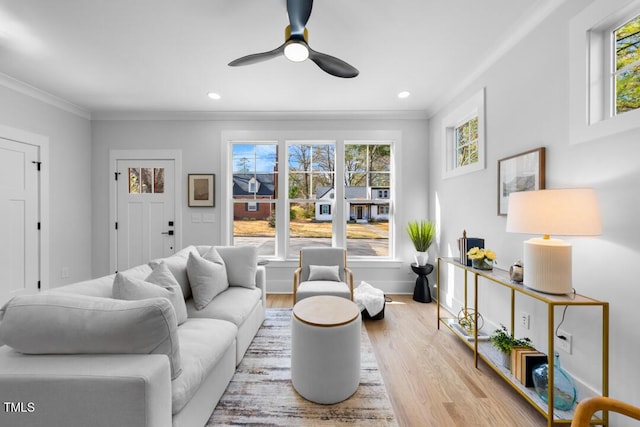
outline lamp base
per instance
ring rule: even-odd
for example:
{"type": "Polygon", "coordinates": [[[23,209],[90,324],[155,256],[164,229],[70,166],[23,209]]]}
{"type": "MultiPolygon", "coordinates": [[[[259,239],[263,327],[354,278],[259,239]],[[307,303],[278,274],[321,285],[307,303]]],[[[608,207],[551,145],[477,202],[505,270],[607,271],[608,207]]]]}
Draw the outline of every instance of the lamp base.
{"type": "Polygon", "coordinates": [[[524,242],[524,286],[539,292],[554,294],[568,294],[572,292],[572,252],[571,245],[559,239],[539,238],[533,238],[524,242]]]}

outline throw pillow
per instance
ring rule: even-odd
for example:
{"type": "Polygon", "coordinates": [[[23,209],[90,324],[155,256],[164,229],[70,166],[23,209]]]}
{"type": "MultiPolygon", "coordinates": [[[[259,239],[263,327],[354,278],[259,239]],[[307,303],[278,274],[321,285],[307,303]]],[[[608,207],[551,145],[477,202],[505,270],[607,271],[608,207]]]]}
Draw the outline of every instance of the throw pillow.
{"type": "Polygon", "coordinates": [[[138,300],[147,298],[162,297],[167,298],[171,303],[176,313],[177,325],[184,323],[187,319],[187,311],[185,302],[181,288],[171,273],[166,263],[162,262],[152,272],[145,280],[129,276],[120,272],[116,274],[113,285],[113,298],[125,300],[138,300]]]}
{"type": "Polygon", "coordinates": [[[229,287],[226,270],[224,263],[217,263],[204,258],[196,254],[191,253],[187,262],[187,269],[195,307],[198,311],[204,308],[219,294],[229,287]]]}
{"type": "Polygon", "coordinates": [[[26,354],[165,354],[169,358],[172,380],[181,373],[180,349],[174,309],[166,298],[154,298],[135,301],[128,301],[106,298],[67,294],[54,294],[50,293],[14,297],[6,306],[4,317],[0,325],[0,340],[17,351],[26,354]]]}
{"type": "Polygon", "coordinates": [[[246,246],[242,247],[219,247],[211,248],[218,252],[224,261],[228,277],[229,286],[233,286],[244,287],[252,289],[256,287],[257,255],[257,248],[252,246],[246,246]]]}
{"type": "Polygon", "coordinates": [[[166,262],[169,269],[181,287],[185,298],[191,297],[191,292],[187,270],[187,262],[190,253],[197,253],[197,249],[193,246],[189,246],[169,257],[150,261],[149,266],[154,270],[162,261],[166,262]]]}
{"type": "Polygon", "coordinates": [[[340,281],[339,270],[339,266],[337,265],[329,266],[309,265],[309,274],[308,281],[317,281],[321,280],[330,281],[340,281]]]}

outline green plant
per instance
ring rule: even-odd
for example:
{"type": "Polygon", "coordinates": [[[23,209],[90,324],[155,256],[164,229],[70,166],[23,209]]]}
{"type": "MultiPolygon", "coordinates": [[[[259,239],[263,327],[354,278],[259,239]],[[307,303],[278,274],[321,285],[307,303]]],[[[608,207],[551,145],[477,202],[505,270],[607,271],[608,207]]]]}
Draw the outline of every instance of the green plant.
{"type": "Polygon", "coordinates": [[[419,252],[426,252],[432,243],[435,236],[435,223],[429,220],[423,220],[421,221],[410,221],[407,226],[407,231],[410,238],[414,245],[415,249],[419,252]]]}
{"type": "Polygon", "coordinates": [[[506,354],[510,354],[513,348],[522,347],[533,348],[532,343],[530,339],[526,337],[525,338],[517,339],[512,336],[503,324],[500,329],[496,329],[493,333],[489,338],[490,342],[501,352],[506,354]]]}

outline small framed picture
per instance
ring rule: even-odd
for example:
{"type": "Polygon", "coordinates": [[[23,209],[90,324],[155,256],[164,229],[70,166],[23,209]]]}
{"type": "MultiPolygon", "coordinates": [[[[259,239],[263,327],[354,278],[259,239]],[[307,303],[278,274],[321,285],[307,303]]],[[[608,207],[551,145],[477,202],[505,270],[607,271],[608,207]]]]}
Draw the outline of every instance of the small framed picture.
{"type": "Polygon", "coordinates": [[[545,148],[541,147],[512,156],[498,160],[498,215],[508,215],[509,194],[513,192],[539,190],[545,188],[545,148]]]}
{"type": "Polygon", "coordinates": [[[215,174],[188,174],[188,207],[215,207],[215,174]]]}

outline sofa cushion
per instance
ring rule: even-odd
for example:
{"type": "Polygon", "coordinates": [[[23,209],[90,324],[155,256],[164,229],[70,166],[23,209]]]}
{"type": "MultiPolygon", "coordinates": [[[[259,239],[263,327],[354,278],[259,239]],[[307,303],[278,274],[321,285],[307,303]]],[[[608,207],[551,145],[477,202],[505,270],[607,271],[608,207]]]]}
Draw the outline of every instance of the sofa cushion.
{"type": "Polygon", "coordinates": [[[165,263],[161,262],[144,280],[139,278],[130,277],[126,272],[122,273],[117,273],[113,285],[113,298],[125,300],[137,300],[158,297],[163,297],[168,299],[174,308],[178,325],[182,324],[187,318],[187,314],[185,302],[181,288],[165,263]]]}
{"type": "Polygon", "coordinates": [[[323,266],[325,265],[309,265],[309,274],[308,281],[315,281],[320,280],[333,281],[340,282],[339,270],[339,266],[337,265],[323,266]]]}
{"type": "Polygon", "coordinates": [[[197,254],[190,253],[188,261],[187,269],[195,307],[200,310],[207,306],[219,293],[225,290],[229,286],[224,262],[218,256],[219,262],[214,262],[204,258],[197,254]]]}
{"type": "Polygon", "coordinates": [[[351,298],[351,294],[349,286],[345,282],[327,281],[307,281],[299,284],[297,291],[297,302],[308,297],[318,295],[329,295],[341,297],[349,299],[351,298]]]}
{"type": "Polygon", "coordinates": [[[190,253],[197,253],[197,249],[193,246],[189,246],[169,257],[153,260],[149,262],[149,266],[153,269],[163,261],[167,262],[167,265],[181,287],[185,298],[191,297],[191,292],[187,270],[187,261],[190,253]]]}
{"type": "Polygon", "coordinates": [[[3,320],[0,324],[0,340],[17,351],[26,354],[96,354],[109,353],[132,354],[138,353],[149,354],[164,354],[169,357],[172,378],[176,378],[181,372],[180,349],[174,309],[166,298],[155,298],[136,301],[126,301],[107,298],[60,294],[39,294],[14,297],[6,307],[3,320]]]}
{"type": "Polygon", "coordinates": [[[232,247],[216,247],[215,248],[224,261],[226,268],[228,278],[229,286],[236,286],[250,288],[255,288],[256,284],[257,256],[257,248],[252,246],[240,247],[232,247]]]}
{"type": "Polygon", "coordinates": [[[97,297],[112,298],[112,288],[115,274],[110,274],[112,275],[104,276],[99,278],[76,283],[49,289],[41,293],[69,294],[91,296],[97,297]]]}
{"type": "Polygon", "coordinates": [[[189,318],[208,318],[225,320],[231,322],[240,327],[252,312],[256,304],[260,303],[262,292],[259,288],[248,289],[241,287],[229,287],[218,295],[211,303],[201,310],[197,310],[192,300],[187,300],[187,308],[189,318]]]}
{"type": "Polygon", "coordinates": [[[175,414],[184,408],[198,390],[201,384],[222,357],[229,347],[234,345],[234,341],[237,334],[237,327],[229,322],[213,319],[188,319],[178,330],[178,334],[181,345],[181,350],[183,370],[181,375],[176,379],[172,381],[172,413],[175,414]]]}

